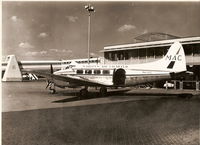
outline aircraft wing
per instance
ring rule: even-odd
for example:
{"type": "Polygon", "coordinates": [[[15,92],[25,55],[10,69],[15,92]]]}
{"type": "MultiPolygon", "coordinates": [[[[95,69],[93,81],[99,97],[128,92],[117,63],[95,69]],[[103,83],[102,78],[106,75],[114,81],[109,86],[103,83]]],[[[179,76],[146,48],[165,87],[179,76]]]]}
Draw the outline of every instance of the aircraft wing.
{"type": "Polygon", "coordinates": [[[77,86],[82,86],[80,85],[87,86],[109,86],[112,84],[107,84],[103,82],[91,80],[80,76],[68,75],[62,76],[64,75],[57,75],[49,73],[44,72],[30,71],[25,71],[31,73],[41,76],[42,76],[53,82],[54,82],[54,80],[64,81],[67,82],[75,84],[77,84],[77,86]]]}

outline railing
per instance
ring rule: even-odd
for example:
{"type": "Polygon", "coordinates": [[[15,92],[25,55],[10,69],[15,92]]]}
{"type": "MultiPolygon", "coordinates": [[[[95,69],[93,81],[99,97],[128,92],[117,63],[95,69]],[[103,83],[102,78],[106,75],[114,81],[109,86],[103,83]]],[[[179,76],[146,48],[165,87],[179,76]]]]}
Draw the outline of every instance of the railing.
{"type": "MultiPolygon", "coordinates": [[[[178,80],[174,80],[170,82],[173,82],[174,86],[174,89],[181,89],[179,90],[188,89],[194,89],[198,91],[200,90],[200,81],[192,81],[182,80],[184,81],[178,80]]],[[[167,87],[166,88],[167,90],[167,87]]]]}

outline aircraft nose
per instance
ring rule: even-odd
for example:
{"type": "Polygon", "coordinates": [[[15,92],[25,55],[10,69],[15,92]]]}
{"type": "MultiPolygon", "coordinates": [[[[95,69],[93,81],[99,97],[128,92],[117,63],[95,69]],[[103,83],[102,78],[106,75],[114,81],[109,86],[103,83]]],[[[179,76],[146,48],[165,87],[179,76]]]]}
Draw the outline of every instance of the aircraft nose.
{"type": "Polygon", "coordinates": [[[52,74],[56,74],[55,75],[59,73],[60,72],[55,72],[52,74]]]}

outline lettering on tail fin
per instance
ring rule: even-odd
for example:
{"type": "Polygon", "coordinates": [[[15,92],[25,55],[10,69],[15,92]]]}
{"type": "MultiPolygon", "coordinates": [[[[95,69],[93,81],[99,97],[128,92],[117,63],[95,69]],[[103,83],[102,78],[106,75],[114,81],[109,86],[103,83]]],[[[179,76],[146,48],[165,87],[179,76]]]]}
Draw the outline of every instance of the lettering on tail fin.
{"type": "Polygon", "coordinates": [[[178,55],[181,48],[182,47],[180,47],[177,52],[175,56],[169,55],[166,56],[166,60],[169,60],[170,62],[168,66],[167,67],[168,69],[172,69],[173,68],[176,61],[182,61],[182,55],[178,55]]]}
{"type": "Polygon", "coordinates": [[[175,56],[169,55],[166,56],[166,60],[174,61],[179,60],[177,61],[182,61],[182,56],[180,55],[178,55],[181,48],[182,47],[180,47],[177,52],[175,56]]]}
{"type": "Polygon", "coordinates": [[[180,55],[173,56],[171,55],[167,55],[166,58],[166,60],[174,61],[178,60],[176,61],[182,61],[182,56],[180,55]]]}

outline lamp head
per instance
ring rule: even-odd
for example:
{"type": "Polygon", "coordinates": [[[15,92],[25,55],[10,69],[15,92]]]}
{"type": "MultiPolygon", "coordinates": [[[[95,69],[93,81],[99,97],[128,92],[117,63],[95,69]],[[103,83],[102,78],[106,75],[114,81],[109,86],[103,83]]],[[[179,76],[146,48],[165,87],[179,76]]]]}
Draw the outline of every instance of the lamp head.
{"type": "Polygon", "coordinates": [[[89,5],[87,5],[86,4],[85,9],[89,9],[89,5]]]}

